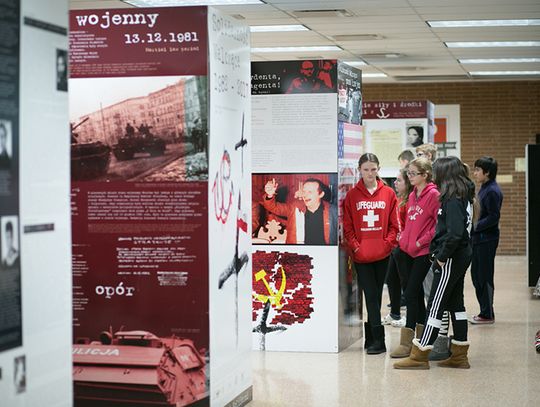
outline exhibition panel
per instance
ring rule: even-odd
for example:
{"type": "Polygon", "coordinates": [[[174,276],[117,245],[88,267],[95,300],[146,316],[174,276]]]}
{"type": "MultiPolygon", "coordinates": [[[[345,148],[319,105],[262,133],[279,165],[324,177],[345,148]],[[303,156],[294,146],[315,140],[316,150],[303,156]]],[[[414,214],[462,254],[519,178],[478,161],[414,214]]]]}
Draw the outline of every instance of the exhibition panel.
{"type": "Polygon", "coordinates": [[[251,399],[251,377],[249,359],[249,311],[240,308],[249,302],[250,276],[245,270],[250,262],[247,233],[248,218],[243,215],[241,192],[249,196],[249,155],[243,141],[249,140],[249,107],[244,87],[229,91],[222,82],[228,71],[235,70],[230,83],[249,83],[249,30],[207,7],[186,7],[182,8],[113,9],[71,11],[70,22],[70,84],[72,211],[73,235],[74,378],[75,405],[107,405],[111,403],[161,403],[165,405],[223,405],[236,399],[240,406],[251,399]],[[216,199],[228,193],[232,207],[216,206],[216,199]],[[225,371],[237,372],[225,378],[225,371]]]}
{"type": "Polygon", "coordinates": [[[71,371],[71,283],[68,130],[67,63],[67,2],[54,0],[46,3],[37,0],[7,1],[0,3],[0,19],[3,23],[0,40],[0,223],[0,404],[12,407],[35,405],[70,406],[72,397],[71,371]]]}
{"type": "Polygon", "coordinates": [[[253,220],[253,348],[264,350],[336,352],[360,338],[360,319],[355,280],[342,234],[339,206],[350,183],[355,181],[357,161],[363,149],[361,126],[361,71],[335,60],[252,62],[253,182],[252,202],[253,220]]]}

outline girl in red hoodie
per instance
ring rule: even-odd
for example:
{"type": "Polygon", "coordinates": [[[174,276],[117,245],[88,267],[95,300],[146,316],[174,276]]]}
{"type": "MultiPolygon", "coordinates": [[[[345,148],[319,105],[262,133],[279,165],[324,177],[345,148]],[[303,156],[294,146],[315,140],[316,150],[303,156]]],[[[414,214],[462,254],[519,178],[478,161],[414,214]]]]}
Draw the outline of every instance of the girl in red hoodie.
{"type": "Polygon", "coordinates": [[[407,174],[411,184],[414,188],[409,197],[407,205],[407,217],[405,226],[400,236],[399,245],[402,255],[403,263],[408,271],[404,273],[406,277],[404,293],[407,310],[406,326],[401,329],[400,345],[389,355],[394,358],[404,358],[410,354],[415,333],[415,329],[419,324],[418,331],[422,330],[426,315],[426,308],[424,300],[423,282],[431,264],[429,250],[429,245],[434,235],[438,211],[440,206],[439,193],[436,186],[432,181],[432,169],[431,162],[424,158],[417,158],[409,164],[407,174]]]}
{"type": "Polygon", "coordinates": [[[366,153],[359,158],[359,170],[362,178],[353,189],[348,192],[344,201],[344,215],[343,224],[345,237],[351,250],[357,273],[358,283],[364,292],[368,316],[368,322],[364,324],[365,332],[365,346],[368,354],[378,354],[386,352],[384,328],[381,324],[381,308],[383,285],[389,256],[392,250],[396,245],[396,239],[398,231],[398,222],[396,209],[397,201],[395,193],[392,189],[383,183],[378,176],[379,166],[379,160],[374,154],[366,153]]]}

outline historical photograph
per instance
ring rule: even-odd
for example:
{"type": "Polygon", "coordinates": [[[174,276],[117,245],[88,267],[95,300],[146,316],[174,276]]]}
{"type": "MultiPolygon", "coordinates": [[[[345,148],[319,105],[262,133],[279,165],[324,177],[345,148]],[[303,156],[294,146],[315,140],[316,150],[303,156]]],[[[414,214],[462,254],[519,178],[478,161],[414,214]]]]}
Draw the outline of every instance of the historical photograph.
{"type": "Polygon", "coordinates": [[[12,133],[11,122],[7,120],[0,119],[0,170],[5,169],[9,169],[11,165],[12,155],[12,133]]]}
{"type": "Polygon", "coordinates": [[[413,147],[417,147],[425,143],[424,138],[424,129],[421,124],[413,123],[406,123],[407,130],[406,141],[406,147],[409,148],[413,147]]]}
{"type": "Polygon", "coordinates": [[[257,244],[294,244],[317,245],[337,245],[337,174],[320,173],[322,174],[253,174],[252,179],[252,243],[257,244]]]}
{"type": "Polygon", "coordinates": [[[26,391],[26,359],[24,355],[14,358],[14,385],[17,395],[26,391]]]}
{"type": "Polygon", "coordinates": [[[18,216],[5,216],[0,219],[0,225],[1,229],[0,234],[1,251],[0,255],[1,259],[1,268],[6,269],[17,268],[19,263],[18,226],[18,216]]]}
{"type": "Polygon", "coordinates": [[[168,76],[164,77],[92,78],[70,80],[71,150],[71,176],[73,181],[91,180],[96,181],[179,181],[204,180],[208,178],[208,155],[207,78],[203,76],[168,76]]]}
{"type": "Polygon", "coordinates": [[[264,62],[260,64],[256,62],[252,64],[252,94],[294,94],[317,93],[335,93],[337,86],[335,82],[337,66],[337,60],[305,60],[303,61],[281,61],[273,63],[264,62]]]}
{"type": "Polygon", "coordinates": [[[67,92],[68,88],[68,54],[66,50],[56,49],[56,89],[59,91],[67,92]]]}
{"type": "Polygon", "coordinates": [[[145,329],[122,330],[114,331],[110,328],[91,338],[76,338],[73,347],[73,362],[74,368],[73,379],[75,395],[75,406],[107,407],[120,404],[133,405],[157,405],[175,407],[191,405],[199,402],[201,406],[205,404],[201,400],[208,399],[209,393],[207,374],[209,355],[206,349],[199,348],[193,340],[172,335],[168,336],[159,336],[145,329]],[[159,380],[142,381],[140,377],[151,377],[151,374],[159,380]],[[130,365],[127,375],[125,364],[128,356],[130,365]],[[129,403],[126,402],[126,394],[130,394],[129,403]],[[106,367],[103,360],[107,360],[106,367]]]}

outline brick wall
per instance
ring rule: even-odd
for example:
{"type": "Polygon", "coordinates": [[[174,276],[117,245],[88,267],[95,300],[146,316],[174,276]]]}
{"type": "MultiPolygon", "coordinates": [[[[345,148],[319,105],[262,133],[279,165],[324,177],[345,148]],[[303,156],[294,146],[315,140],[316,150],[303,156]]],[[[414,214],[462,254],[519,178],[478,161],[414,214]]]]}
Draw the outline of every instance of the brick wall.
{"type": "MultiPolygon", "coordinates": [[[[512,175],[514,182],[500,185],[505,197],[501,217],[501,238],[497,254],[524,255],[526,251],[526,235],[525,172],[515,172],[515,158],[524,157],[526,144],[535,142],[535,134],[540,133],[540,81],[506,81],[504,82],[469,82],[413,84],[365,84],[363,90],[363,101],[388,100],[429,100],[436,104],[459,104],[461,112],[461,145],[462,159],[471,166],[475,159],[483,155],[490,155],[496,158],[499,164],[498,175],[512,175]]],[[[540,174],[536,174],[536,182],[540,182],[540,174]]]]}

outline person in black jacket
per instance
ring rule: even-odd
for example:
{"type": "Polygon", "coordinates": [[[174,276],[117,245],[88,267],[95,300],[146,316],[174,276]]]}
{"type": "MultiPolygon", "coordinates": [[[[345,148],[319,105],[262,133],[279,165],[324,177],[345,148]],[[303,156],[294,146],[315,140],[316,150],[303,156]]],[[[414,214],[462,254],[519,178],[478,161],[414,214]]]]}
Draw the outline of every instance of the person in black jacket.
{"type": "Polygon", "coordinates": [[[493,307],[494,285],[494,261],[499,240],[499,221],[503,195],[496,181],[497,169],[497,161],[490,157],[484,156],[475,161],[474,168],[474,178],[482,185],[478,194],[481,208],[479,220],[475,225],[472,234],[473,255],[471,271],[472,278],[480,308],[480,313],[472,317],[471,324],[492,324],[495,320],[493,307]]]}
{"type": "Polygon", "coordinates": [[[450,311],[454,333],[454,338],[451,345],[451,357],[438,363],[441,367],[470,368],[467,355],[469,346],[467,339],[467,330],[468,326],[463,294],[465,273],[471,262],[472,254],[470,235],[472,227],[472,220],[474,196],[474,183],[468,178],[468,170],[458,157],[440,157],[433,165],[434,181],[440,192],[441,207],[439,210],[435,234],[430,245],[430,250],[433,260],[434,279],[429,301],[425,329],[420,339],[414,339],[410,356],[394,364],[395,369],[429,369],[429,354],[438,335],[444,310],[450,311]]]}

